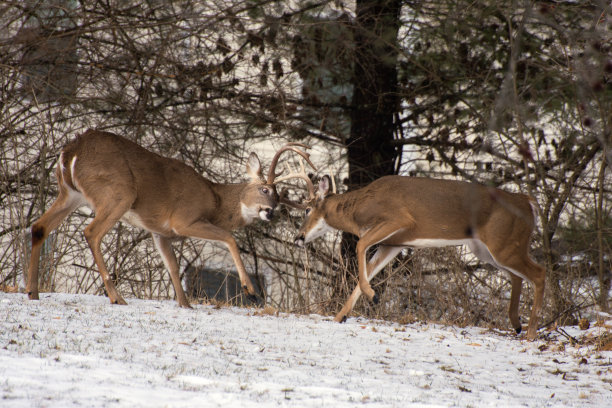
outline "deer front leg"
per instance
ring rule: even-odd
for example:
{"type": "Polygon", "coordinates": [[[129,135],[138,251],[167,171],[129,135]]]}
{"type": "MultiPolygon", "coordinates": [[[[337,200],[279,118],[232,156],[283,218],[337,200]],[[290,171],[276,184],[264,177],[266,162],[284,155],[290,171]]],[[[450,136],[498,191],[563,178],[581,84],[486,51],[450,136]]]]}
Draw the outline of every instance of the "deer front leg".
{"type": "MultiPolygon", "coordinates": [[[[394,247],[381,245],[370,259],[367,265],[368,276],[367,278],[370,282],[378,273],[381,270],[401,251],[402,247],[394,247]]],[[[362,292],[359,284],[357,284],[349,298],[339,313],[335,316],[334,321],[339,322],[344,322],[354,307],[362,292]]]]}
{"type": "Polygon", "coordinates": [[[257,300],[257,293],[254,288],[244,266],[240,256],[238,247],[231,233],[208,222],[200,221],[185,227],[181,227],[175,228],[177,234],[201,239],[215,241],[224,243],[227,247],[232,257],[237,269],[241,283],[243,289],[251,301],[257,300]]]}
{"type": "Polygon", "coordinates": [[[367,296],[369,300],[378,303],[378,296],[370,286],[367,271],[366,252],[370,247],[387,239],[393,235],[399,230],[398,226],[387,223],[383,223],[377,225],[361,236],[357,244],[357,253],[359,272],[359,286],[362,292],[367,296]]]}
{"type": "Polygon", "coordinates": [[[169,239],[154,233],[152,235],[155,246],[160,254],[165,265],[169,271],[178,301],[180,307],[191,308],[188,300],[185,294],[180,280],[179,267],[176,257],[174,253],[169,239]]]}
{"type": "Polygon", "coordinates": [[[531,271],[530,275],[534,290],[534,301],[532,307],[529,324],[528,323],[527,338],[530,340],[536,340],[538,325],[542,307],[545,288],[545,282],[546,272],[545,268],[528,258],[527,262],[531,271]]]}
{"type": "Polygon", "coordinates": [[[119,293],[111,279],[103,258],[100,246],[103,237],[121,217],[127,209],[122,207],[118,207],[109,213],[105,211],[99,211],[92,222],[85,228],[84,233],[87,242],[91,250],[99,272],[105,286],[106,291],[110,301],[113,304],[126,305],[126,302],[119,293]]]}
{"type": "Polygon", "coordinates": [[[516,275],[510,272],[511,284],[511,293],[510,302],[508,310],[509,319],[513,328],[514,328],[518,335],[522,330],[519,314],[519,306],[522,288],[523,279],[516,275]]]}

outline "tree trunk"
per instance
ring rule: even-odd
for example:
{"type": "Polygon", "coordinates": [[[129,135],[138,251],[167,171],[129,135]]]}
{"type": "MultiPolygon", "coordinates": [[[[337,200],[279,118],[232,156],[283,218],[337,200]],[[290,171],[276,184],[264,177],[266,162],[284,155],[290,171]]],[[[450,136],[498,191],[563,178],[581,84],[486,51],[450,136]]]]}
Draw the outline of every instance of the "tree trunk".
{"type": "Polygon", "coordinates": [[[604,255],[606,250],[604,247],[604,209],[603,205],[604,199],[604,186],[606,166],[606,147],[604,147],[604,152],[598,177],[598,187],[596,211],[597,244],[598,252],[598,266],[599,294],[597,298],[597,302],[602,311],[609,312],[609,300],[608,296],[610,289],[610,273],[606,269],[604,262],[604,255]]]}
{"type": "MultiPolygon", "coordinates": [[[[394,118],[399,106],[397,78],[397,40],[401,3],[397,0],[356,0],[355,53],[350,137],[346,141],[349,170],[348,178],[345,182],[349,190],[357,189],[384,175],[394,174],[396,170],[396,161],[401,151],[393,145],[395,125],[394,118]]],[[[356,271],[355,245],[357,237],[344,233],[342,241],[342,255],[346,265],[345,272],[356,271]]],[[[344,293],[344,283],[349,282],[348,276],[340,276],[336,286],[339,295],[344,293]]]]}
{"type": "Polygon", "coordinates": [[[357,0],[357,17],[355,31],[355,57],[350,137],[346,140],[349,168],[348,186],[349,190],[361,187],[382,176],[394,173],[398,150],[393,146],[394,128],[394,115],[397,111],[399,102],[397,86],[397,39],[401,2],[397,0],[382,1],[378,0],[357,0]]]}

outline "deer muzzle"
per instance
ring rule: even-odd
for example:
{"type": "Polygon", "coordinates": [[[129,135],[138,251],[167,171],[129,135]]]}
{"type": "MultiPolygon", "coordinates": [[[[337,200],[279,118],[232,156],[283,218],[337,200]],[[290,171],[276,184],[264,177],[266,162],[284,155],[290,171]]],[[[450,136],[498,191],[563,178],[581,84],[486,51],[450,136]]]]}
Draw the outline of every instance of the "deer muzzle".
{"type": "Polygon", "coordinates": [[[271,221],[274,215],[274,209],[271,207],[264,207],[266,208],[261,208],[259,212],[259,216],[262,220],[267,221],[271,221]]]}
{"type": "Polygon", "coordinates": [[[299,234],[295,239],[294,243],[296,246],[301,248],[304,247],[305,241],[305,237],[303,233],[301,234],[299,234]]]}

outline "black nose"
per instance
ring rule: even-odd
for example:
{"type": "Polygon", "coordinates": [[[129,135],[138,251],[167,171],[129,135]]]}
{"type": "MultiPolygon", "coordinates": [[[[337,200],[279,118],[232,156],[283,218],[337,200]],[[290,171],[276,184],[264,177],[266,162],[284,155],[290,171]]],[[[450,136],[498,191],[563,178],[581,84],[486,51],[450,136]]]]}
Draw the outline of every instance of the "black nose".
{"type": "Polygon", "coordinates": [[[297,236],[294,242],[295,245],[299,247],[303,247],[304,245],[304,238],[305,240],[304,234],[301,234],[297,236]]]}
{"type": "Polygon", "coordinates": [[[263,211],[265,211],[266,217],[269,221],[270,220],[273,218],[274,213],[274,209],[272,208],[267,208],[263,211]]]}

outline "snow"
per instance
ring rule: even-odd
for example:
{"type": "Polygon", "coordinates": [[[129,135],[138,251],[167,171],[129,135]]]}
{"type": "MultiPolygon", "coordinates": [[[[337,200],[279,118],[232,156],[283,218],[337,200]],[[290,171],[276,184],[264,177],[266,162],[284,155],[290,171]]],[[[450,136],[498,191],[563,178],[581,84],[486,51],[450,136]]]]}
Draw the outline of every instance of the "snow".
{"type": "MultiPolygon", "coordinates": [[[[129,306],[111,306],[106,297],[43,293],[40,301],[29,301],[24,294],[0,293],[0,406],[17,407],[354,407],[456,406],[460,407],[523,406],[612,407],[612,351],[596,351],[593,345],[572,345],[551,331],[548,339],[528,342],[504,332],[418,323],[406,325],[351,317],[345,324],[334,323],[330,317],[268,313],[266,309],[223,308],[207,305],[195,305],[193,310],[180,309],[175,302],[128,299],[129,306]]],[[[606,327],[592,327],[585,332],[573,326],[563,328],[569,335],[577,338],[609,332],[611,320],[606,327]]]]}

